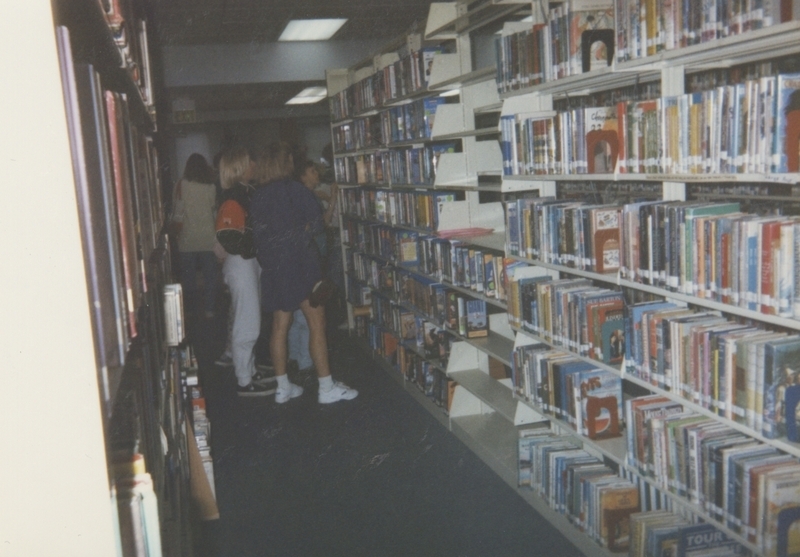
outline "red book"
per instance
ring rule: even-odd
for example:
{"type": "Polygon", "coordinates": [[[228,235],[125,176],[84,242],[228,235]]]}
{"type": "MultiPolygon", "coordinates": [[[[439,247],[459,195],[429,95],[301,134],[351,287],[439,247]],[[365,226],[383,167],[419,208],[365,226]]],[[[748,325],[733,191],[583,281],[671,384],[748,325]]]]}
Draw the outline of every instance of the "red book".
{"type": "Polygon", "coordinates": [[[780,229],[782,222],[779,220],[773,220],[761,224],[761,289],[759,293],[760,299],[760,312],[767,314],[775,314],[776,312],[772,302],[776,294],[774,287],[775,283],[774,270],[780,248],[780,229]]]}
{"type": "Polygon", "coordinates": [[[139,303],[139,293],[138,264],[132,208],[131,186],[128,179],[129,175],[123,134],[124,124],[122,117],[123,106],[117,94],[107,90],[104,95],[106,106],[115,193],[116,215],[119,225],[119,230],[125,287],[125,306],[127,310],[129,335],[132,339],[137,335],[136,318],[136,313],[139,303]]]}

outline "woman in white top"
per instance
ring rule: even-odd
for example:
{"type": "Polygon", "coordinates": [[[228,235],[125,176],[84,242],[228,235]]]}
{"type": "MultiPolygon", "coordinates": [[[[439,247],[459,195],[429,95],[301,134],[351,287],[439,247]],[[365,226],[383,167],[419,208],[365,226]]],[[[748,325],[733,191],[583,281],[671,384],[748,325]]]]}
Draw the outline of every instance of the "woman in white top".
{"type": "Polygon", "coordinates": [[[173,202],[172,229],[177,232],[177,243],[180,254],[180,280],[183,289],[185,308],[192,310],[200,303],[196,278],[198,266],[203,274],[204,289],[202,302],[206,318],[214,317],[219,276],[219,265],[213,251],[216,242],[215,227],[216,201],[216,188],[214,184],[214,173],[202,155],[194,153],[187,160],[182,179],[176,185],[173,194],[173,202]]]}

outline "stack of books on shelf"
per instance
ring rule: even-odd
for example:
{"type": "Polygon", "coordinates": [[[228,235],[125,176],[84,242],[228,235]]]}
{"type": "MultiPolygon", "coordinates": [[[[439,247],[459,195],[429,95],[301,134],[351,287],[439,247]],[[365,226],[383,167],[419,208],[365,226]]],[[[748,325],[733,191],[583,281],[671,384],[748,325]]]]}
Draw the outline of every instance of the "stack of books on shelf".
{"type": "Polygon", "coordinates": [[[664,390],[674,392],[717,415],[746,426],[756,433],[770,439],[784,437],[792,430],[791,440],[798,441],[793,411],[796,401],[792,395],[800,367],[800,336],[771,331],[733,321],[707,312],[679,308],[674,304],[664,302],[635,305],[626,310],[626,325],[630,333],[625,366],[627,373],[664,390]]]}
{"type": "Polygon", "coordinates": [[[117,543],[119,555],[158,557],[162,556],[161,527],[159,520],[159,506],[151,475],[147,472],[143,455],[139,454],[127,455],[116,455],[116,460],[112,465],[113,478],[111,491],[116,519],[114,523],[119,526],[117,543]]]}
{"type": "Polygon", "coordinates": [[[376,109],[387,103],[427,89],[432,59],[435,54],[443,51],[441,47],[426,47],[419,50],[412,50],[408,55],[362,79],[330,97],[330,107],[333,121],[335,121],[357,116],[372,109],[376,109]]]}
{"type": "Polygon", "coordinates": [[[151,116],[155,117],[155,103],[153,92],[152,73],[149,52],[147,33],[147,21],[134,16],[132,3],[118,0],[99,1],[105,19],[120,54],[123,69],[125,68],[134,84],[138,87],[143,101],[151,116]]]}
{"type": "Polygon", "coordinates": [[[456,195],[452,192],[398,191],[375,189],[349,188],[342,191],[342,209],[344,215],[391,225],[409,227],[434,232],[438,230],[441,213],[443,209],[442,205],[456,200],[456,195]]]}
{"type": "Polygon", "coordinates": [[[604,439],[622,436],[622,382],[619,375],[606,369],[601,369],[587,361],[581,360],[568,353],[554,349],[542,342],[516,348],[512,356],[512,383],[518,396],[536,405],[541,411],[567,423],[574,430],[590,439],[604,439]]]}
{"type": "Polygon", "coordinates": [[[518,443],[519,487],[532,489],[555,511],[568,517],[575,526],[605,547],[616,552],[627,551],[630,543],[629,516],[641,510],[639,487],[630,480],[619,476],[608,466],[587,451],[583,450],[577,442],[557,435],[546,429],[527,429],[521,431],[518,443]]]}
{"type": "Polygon", "coordinates": [[[680,404],[658,395],[652,395],[626,401],[628,429],[628,464],[637,469],[642,476],[651,478],[661,489],[685,498],[708,515],[762,550],[765,555],[776,555],[777,539],[797,536],[792,525],[800,512],[797,503],[800,499],[800,461],[712,419],[685,411],[680,404]]]}
{"type": "Polygon", "coordinates": [[[185,370],[185,383],[188,393],[188,399],[192,412],[192,430],[204,471],[210,486],[212,495],[216,498],[213,459],[211,453],[211,425],[206,412],[206,400],[198,380],[196,367],[185,370]]]}
{"type": "Polygon", "coordinates": [[[633,513],[630,517],[630,557],[652,557],[666,555],[677,557],[699,557],[703,555],[724,556],[733,557],[747,554],[747,550],[739,543],[731,539],[711,524],[705,523],[694,523],[682,516],[666,510],[633,513]]]}
{"type": "Polygon", "coordinates": [[[791,19],[791,4],[788,5],[788,15],[783,13],[786,2],[771,0],[759,3],[721,2],[697,3],[690,0],[678,0],[668,3],[650,1],[641,3],[628,0],[615,0],[616,8],[615,28],[616,32],[616,60],[620,62],[651,56],[665,50],[672,50],[761,29],[791,19]]]}
{"type": "Polygon", "coordinates": [[[619,365],[623,360],[626,345],[624,311],[626,304],[622,292],[594,286],[591,280],[578,278],[554,279],[546,275],[532,276],[526,275],[527,267],[516,266],[509,269],[511,293],[508,306],[509,321],[511,325],[532,333],[554,346],[563,347],[578,355],[600,361],[608,365],[619,365]]]}
{"type": "Polygon", "coordinates": [[[634,174],[687,174],[710,175],[721,173],[734,174],[795,173],[800,169],[797,152],[800,111],[795,99],[800,97],[800,73],[769,75],[732,84],[723,84],[683,95],[639,100],[621,100],[614,105],[570,109],[551,116],[508,115],[501,117],[501,144],[505,175],[634,174]]]}
{"type": "Polygon", "coordinates": [[[797,318],[798,283],[796,279],[798,218],[785,216],[760,216],[741,212],[738,203],[648,201],[621,205],[593,205],[572,201],[565,202],[546,198],[532,198],[507,203],[507,254],[546,263],[599,273],[619,272],[624,279],[723,303],[764,314],[797,318]]]}
{"type": "Polygon", "coordinates": [[[576,2],[559,2],[549,9],[545,23],[533,24],[529,30],[497,37],[495,41],[498,92],[503,93],[609,66],[611,61],[609,54],[613,52],[614,8],[611,0],[585,0],[576,2]],[[585,67],[584,58],[589,64],[585,67]],[[584,54],[583,49],[587,51],[588,56],[584,54]]]}

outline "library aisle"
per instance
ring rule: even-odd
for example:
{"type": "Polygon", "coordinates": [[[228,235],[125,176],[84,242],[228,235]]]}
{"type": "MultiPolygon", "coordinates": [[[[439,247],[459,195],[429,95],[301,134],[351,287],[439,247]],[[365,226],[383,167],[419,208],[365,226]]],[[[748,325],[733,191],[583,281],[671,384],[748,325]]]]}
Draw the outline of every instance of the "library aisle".
{"type": "MultiPolygon", "coordinates": [[[[332,358],[334,375],[361,391],[356,401],[321,407],[316,401],[316,379],[306,379],[303,397],[280,407],[271,397],[243,399],[236,396],[233,369],[204,364],[211,360],[201,357],[201,372],[212,430],[212,447],[220,520],[202,523],[198,543],[199,557],[336,556],[431,556],[444,557],[557,555],[561,557],[580,556],[580,552],[462,443],[429,414],[340,330],[335,336],[332,358]]],[[[198,346],[211,347],[214,343],[198,337],[198,346]]],[[[207,331],[210,341],[221,336],[207,331]]]]}

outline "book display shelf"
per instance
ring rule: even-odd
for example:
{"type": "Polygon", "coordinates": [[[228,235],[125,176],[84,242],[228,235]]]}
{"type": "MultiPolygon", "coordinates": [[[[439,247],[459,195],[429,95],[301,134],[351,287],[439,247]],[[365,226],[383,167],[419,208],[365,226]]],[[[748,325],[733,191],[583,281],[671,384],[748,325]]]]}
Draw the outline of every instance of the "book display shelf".
{"type": "MultiPolygon", "coordinates": [[[[192,439],[190,388],[186,379],[197,366],[190,348],[182,344],[184,327],[180,287],[172,283],[170,245],[165,232],[156,131],[156,119],[145,7],[142,2],[81,0],[76,2],[56,1],[34,8],[35,19],[22,16],[36,39],[25,39],[36,52],[51,52],[55,62],[31,74],[47,73],[48,87],[36,92],[44,105],[56,105],[53,138],[64,130],[64,138],[48,153],[35,149],[40,162],[66,161],[71,171],[59,181],[46,180],[49,188],[67,200],[53,209],[76,217],[48,235],[79,239],[69,247],[44,250],[81,263],[76,287],[58,292],[64,299],[50,313],[73,312],[68,334],[88,349],[79,355],[88,362],[62,362],[59,371],[74,383],[94,388],[94,400],[70,403],[82,409],[72,409],[57,418],[65,427],[49,424],[53,428],[102,432],[96,450],[61,453],[58,457],[99,463],[103,486],[82,494],[79,515],[85,506],[105,508],[106,517],[95,517],[91,529],[71,533],[85,542],[69,541],[58,548],[65,554],[193,555],[191,526],[196,518],[190,511],[190,460],[202,462],[192,439]],[[89,538],[107,546],[79,549],[89,538]],[[84,304],[77,311],[71,308],[73,299],[84,304]]],[[[83,474],[56,472],[63,483],[87,484],[83,474]]],[[[46,534],[28,554],[48,554],[46,534]]],[[[66,278],[73,269],[51,269],[47,279],[66,278]]],[[[54,506],[75,513],[74,505],[61,502],[53,488],[54,506]]],[[[46,212],[36,217],[51,225],[46,212]]],[[[21,129],[19,141],[27,141],[21,129]]],[[[64,219],[52,218],[53,226],[64,219]]]]}
{"type": "MultiPolygon", "coordinates": [[[[413,144],[432,151],[430,168],[412,185],[395,180],[384,153],[396,147],[384,141],[358,147],[362,160],[337,164],[337,179],[348,184],[341,192],[343,243],[351,331],[365,339],[376,360],[517,491],[589,555],[644,554],[670,543],[677,554],[788,555],[798,548],[796,516],[800,513],[800,448],[795,413],[800,346],[797,279],[798,189],[796,98],[800,98],[798,5],[779,1],[759,5],[596,1],[564,3],[457,2],[432,4],[425,33],[412,48],[431,51],[430,74],[418,97],[454,94],[430,105],[431,129],[413,144]],[[491,28],[496,35],[494,65],[477,67],[471,45],[478,31],[491,28]],[[714,543],[699,547],[700,533],[714,543]]],[[[383,72],[377,56],[372,67],[329,72],[329,93],[337,100],[383,72]]],[[[369,111],[351,112],[351,119],[379,117],[395,101],[375,95],[369,111]]],[[[353,155],[334,144],[337,162],[353,155]]],[[[334,109],[333,136],[341,122],[334,109]]]]}

